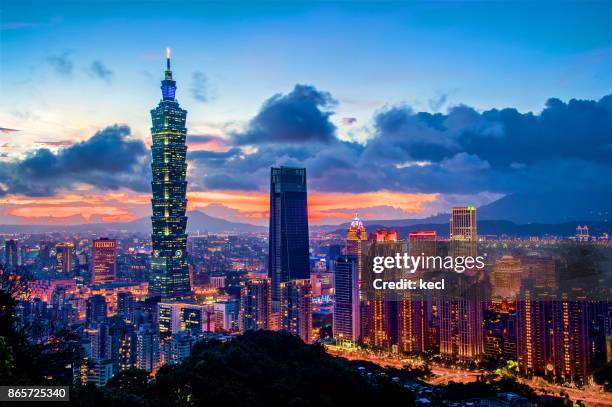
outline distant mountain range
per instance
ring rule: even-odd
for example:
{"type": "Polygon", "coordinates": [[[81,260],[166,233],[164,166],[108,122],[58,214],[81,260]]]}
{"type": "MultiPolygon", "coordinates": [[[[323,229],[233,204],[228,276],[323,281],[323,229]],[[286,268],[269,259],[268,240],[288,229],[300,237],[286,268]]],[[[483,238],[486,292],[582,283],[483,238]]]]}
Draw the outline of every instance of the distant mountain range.
{"type": "MultiPolygon", "coordinates": [[[[478,208],[478,220],[479,234],[497,235],[502,234],[524,236],[548,234],[561,235],[573,235],[577,224],[588,224],[593,233],[607,232],[611,231],[612,211],[612,191],[586,190],[582,191],[567,191],[551,193],[513,194],[478,208]]],[[[137,233],[150,233],[151,221],[149,216],[129,222],[83,224],[75,225],[0,225],[0,233],[43,232],[127,231],[137,233]]],[[[223,233],[238,233],[266,232],[267,227],[238,222],[233,222],[211,216],[199,211],[188,212],[188,231],[191,235],[195,232],[223,233]]],[[[435,230],[441,235],[448,235],[448,222],[451,214],[445,213],[422,219],[376,220],[363,220],[369,230],[381,227],[396,227],[403,235],[412,230],[435,230]]],[[[311,230],[324,231],[346,230],[350,222],[337,225],[311,225],[311,230]]]]}
{"type": "MultiPolygon", "coordinates": [[[[558,230],[567,230],[572,224],[574,230],[577,224],[587,223],[604,225],[612,220],[612,191],[569,191],[550,193],[512,194],[478,208],[477,215],[479,222],[479,233],[486,234],[511,234],[520,230],[509,225],[522,226],[534,225],[531,230],[544,230],[544,226],[560,225],[567,225],[558,230]],[[494,232],[494,228],[499,228],[498,232],[494,232]]],[[[386,226],[409,230],[427,229],[426,225],[432,225],[429,229],[448,235],[448,225],[451,213],[444,213],[421,219],[380,220],[364,220],[364,225],[369,228],[386,226]]],[[[320,229],[330,231],[348,227],[351,222],[346,222],[340,225],[323,225],[320,229]]],[[[530,228],[521,228],[521,233],[530,228]]]]}
{"type": "MultiPolygon", "coordinates": [[[[0,225],[0,233],[39,232],[51,232],[55,231],[60,232],[95,232],[126,231],[134,233],[151,233],[151,221],[150,217],[143,217],[130,222],[94,223],[90,224],[70,225],[0,225]]],[[[246,223],[233,222],[210,216],[200,211],[191,211],[187,213],[188,218],[188,233],[192,234],[195,232],[224,233],[222,232],[235,233],[244,233],[263,232],[267,230],[266,227],[254,225],[246,223]]]]}

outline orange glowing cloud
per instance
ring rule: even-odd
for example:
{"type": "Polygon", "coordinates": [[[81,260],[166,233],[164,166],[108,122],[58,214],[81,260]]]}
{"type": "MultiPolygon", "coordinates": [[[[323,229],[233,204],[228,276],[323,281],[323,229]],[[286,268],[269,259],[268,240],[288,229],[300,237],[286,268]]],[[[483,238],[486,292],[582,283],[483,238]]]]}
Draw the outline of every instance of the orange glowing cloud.
{"type": "MultiPolygon", "coordinates": [[[[48,198],[35,198],[20,196],[8,196],[0,199],[0,214],[4,218],[0,223],[15,223],[6,220],[7,216],[22,223],[60,223],[125,222],[150,215],[150,196],[146,194],[137,194],[129,192],[114,192],[106,194],[81,194],[74,193],[48,198]]],[[[438,194],[404,193],[382,190],[382,191],[363,193],[333,193],[313,191],[309,193],[308,201],[309,218],[312,223],[339,223],[351,218],[354,212],[359,212],[362,217],[373,219],[386,219],[426,215],[426,205],[439,199],[438,194]]],[[[188,210],[201,210],[211,215],[234,221],[239,221],[266,225],[268,219],[269,193],[265,192],[220,191],[188,192],[188,210]]]]}

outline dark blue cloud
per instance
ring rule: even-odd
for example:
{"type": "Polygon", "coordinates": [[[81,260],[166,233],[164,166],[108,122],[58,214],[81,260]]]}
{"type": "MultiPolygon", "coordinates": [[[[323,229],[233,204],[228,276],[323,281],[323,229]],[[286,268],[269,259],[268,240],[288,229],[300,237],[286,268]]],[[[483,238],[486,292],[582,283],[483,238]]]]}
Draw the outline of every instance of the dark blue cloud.
{"type": "Polygon", "coordinates": [[[149,150],[142,141],[131,138],[129,126],[116,125],[105,128],[86,140],[62,149],[55,153],[46,148],[35,149],[21,160],[0,163],[0,179],[2,179],[2,194],[17,193],[33,196],[51,196],[62,190],[69,190],[79,184],[85,184],[104,189],[114,189],[125,188],[144,192],[150,190],[149,179],[150,181],[149,150]]]}
{"type": "Polygon", "coordinates": [[[227,185],[240,189],[240,183],[266,190],[268,181],[268,168],[273,165],[294,165],[307,167],[311,188],[323,191],[365,192],[385,189],[412,192],[474,193],[483,192],[507,193],[584,188],[612,189],[612,94],[598,101],[550,99],[540,114],[522,113],[513,108],[495,109],[480,112],[468,106],[455,106],[445,114],[416,112],[409,106],[402,105],[389,107],[377,113],[374,118],[373,135],[365,144],[349,143],[338,139],[329,118],[332,113],[326,100],[334,100],[327,94],[309,86],[307,91],[299,86],[286,96],[276,95],[263,105],[261,111],[252,121],[248,131],[235,139],[235,147],[223,154],[216,154],[209,157],[192,152],[190,156],[199,173],[211,175],[219,174],[238,178],[240,182],[228,181],[227,185]],[[278,126],[278,122],[299,126],[295,133],[287,130],[290,126],[278,126]],[[306,104],[311,114],[305,116],[297,106],[306,104]],[[306,134],[311,129],[325,128],[331,131],[306,134]],[[240,144],[249,144],[255,151],[243,149],[240,144]],[[295,94],[304,94],[310,97],[297,98],[295,94]],[[318,94],[326,96],[317,101],[318,94]]]}
{"type": "Polygon", "coordinates": [[[312,86],[297,84],[289,94],[276,94],[265,102],[257,115],[249,122],[248,129],[242,133],[235,133],[233,137],[236,144],[241,145],[272,143],[307,143],[312,142],[329,143],[335,140],[336,127],[330,120],[332,112],[328,110],[335,106],[336,102],[329,93],[320,91],[312,86]]]}

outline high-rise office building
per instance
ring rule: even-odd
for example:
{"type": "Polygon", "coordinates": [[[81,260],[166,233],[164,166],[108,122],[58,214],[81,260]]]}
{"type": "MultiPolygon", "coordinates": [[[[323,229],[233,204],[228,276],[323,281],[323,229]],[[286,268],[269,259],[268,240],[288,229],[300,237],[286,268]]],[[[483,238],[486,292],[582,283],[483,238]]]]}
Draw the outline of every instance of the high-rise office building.
{"type": "Polygon", "coordinates": [[[465,207],[454,207],[452,213],[450,220],[451,255],[456,256],[476,256],[477,250],[477,230],[476,207],[471,206],[465,207]]]}
{"type": "Polygon", "coordinates": [[[186,175],[187,165],[185,160],[187,147],[185,143],[187,130],[185,126],[187,111],[181,108],[175,98],[176,86],[170,66],[170,54],[167,50],[167,67],[161,87],[162,99],[156,108],[151,111],[152,123],[152,161],[151,165],[152,171],[152,252],[150,282],[150,296],[159,296],[165,299],[180,299],[190,296],[191,292],[188,266],[186,260],[187,225],[186,208],[186,190],[187,186],[186,175]]]}
{"type": "Polygon", "coordinates": [[[356,259],[358,267],[358,276],[360,281],[363,269],[363,257],[367,250],[368,235],[365,227],[360,218],[356,216],[351,223],[347,232],[346,241],[345,254],[348,256],[352,256],[356,259]]]}
{"type": "Polygon", "coordinates": [[[100,239],[93,240],[92,247],[92,275],[91,279],[93,284],[102,284],[114,282],[116,278],[117,241],[113,239],[102,238],[100,239]]]}
{"type": "Polygon", "coordinates": [[[281,283],[280,312],[280,325],[282,329],[300,337],[306,343],[312,343],[312,288],[310,279],[300,279],[298,280],[292,280],[281,283]]]}
{"type": "Polygon", "coordinates": [[[361,332],[361,327],[359,279],[358,259],[354,256],[342,256],[336,260],[335,277],[335,302],[333,312],[333,332],[334,338],[338,341],[346,340],[356,342],[360,340],[361,332]]]}
{"type": "Polygon", "coordinates": [[[66,242],[64,243],[60,243],[56,245],[56,269],[58,273],[71,273],[74,269],[74,244],[70,242],[66,242]]]}
{"type": "Polygon", "coordinates": [[[306,169],[300,168],[279,167],[281,168],[271,168],[270,197],[269,252],[269,274],[272,284],[272,300],[276,305],[280,300],[280,283],[295,279],[306,279],[310,278],[307,198],[306,169]]]}
{"type": "Polygon", "coordinates": [[[12,271],[16,269],[18,265],[18,254],[17,241],[13,239],[5,240],[5,268],[10,271],[12,271]]]}
{"type": "Polygon", "coordinates": [[[239,323],[240,332],[244,332],[251,330],[270,329],[272,316],[271,293],[271,280],[267,278],[261,279],[253,279],[246,282],[245,286],[241,289],[240,300],[239,323]]]}

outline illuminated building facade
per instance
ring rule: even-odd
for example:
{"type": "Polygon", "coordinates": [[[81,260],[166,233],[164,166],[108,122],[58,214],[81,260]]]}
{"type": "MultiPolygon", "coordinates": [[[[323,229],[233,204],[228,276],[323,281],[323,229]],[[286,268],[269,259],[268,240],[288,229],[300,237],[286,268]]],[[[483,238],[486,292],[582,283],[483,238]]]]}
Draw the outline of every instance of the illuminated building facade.
{"type": "Polygon", "coordinates": [[[345,252],[346,256],[353,256],[357,261],[359,279],[361,280],[363,265],[363,256],[367,249],[368,235],[365,227],[362,221],[356,216],[351,223],[347,232],[345,252]]]}
{"type": "Polygon", "coordinates": [[[114,282],[116,278],[117,240],[103,238],[101,239],[93,240],[92,249],[92,284],[102,284],[114,282]]]}
{"type": "Polygon", "coordinates": [[[70,242],[60,243],[56,245],[56,269],[58,273],[71,273],[74,269],[74,244],[70,242]]]}
{"type": "Polygon", "coordinates": [[[306,343],[312,343],[312,288],[310,279],[300,279],[298,280],[292,280],[281,283],[280,316],[280,325],[282,329],[300,337],[306,343]]]}
{"type": "Polygon", "coordinates": [[[239,324],[240,332],[243,333],[250,330],[270,329],[272,314],[271,291],[271,280],[267,278],[249,280],[241,290],[240,299],[239,324]]]}
{"type": "MultiPolygon", "coordinates": [[[[369,345],[377,347],[387,348],[397,343],[398,337],[398,304],[399,302],[385,298],[381,290],[376,290],[367,297],[364,301],[364,309],[365,317],[364,319],[362,341],[369,345]]],[[[372,240],[368,246],[368,254],[366,263],[364,263],[364,270],[371,270],[371,259],[378,256],[386,257],[394,256],[398,253],[404,253],[405,242],[399,241],[397,230],[380,229],[371,235],[372,240]]],[[[368,280],[372,278],[371,273],[364,278],[365,284],[370,285],[368,280]]]]}
{"type": "Polygon", "coordinates": [[[276,305],[280,300],[280,283],[296,279],[308,279],[310,275],[307,197],[306,170],[302,168],[279,167],[281,168],[271,168],[270,197],[269,250],[269,274],[272,284],[272,300],[276,305]]]}
{"type": "Polygon", "coordinates": [[[189,272],[186,260],[187,225],[186,208],[186,175],[187,165],[185,160],[187,147],[185,143],[187,130],[185,126],[187,111],[180,108],[175,98],[176,86],[170,67],[170,56],[168,49],[165,76],[161,86],[162,99],[156,108],[151,111],[152,121],[152,165],[152,245],[152,252],[150,282],[150,296],[159,296],[164,299],[181,299],[191,296],[189,272]]]}
{"type": "Polygon", "coordinates": [[[551,338],[549,334],[552,328],[549,324],[551,307],[551,303],[543,290],[536,289],[529,287],[523,287],[520,292],[516,306],[517,324],[517,355],[520,372],[527,376],[551,374],[553,369],[552,356],[551,338]]]}
{"type": "Polygon", "coordinates": [[[590,359],[587,306],[587,302],[583,300],[579,301],[567,299],[563,293],[560,299],[552,300],[553,347],[555,366],[555,375],[563,381],[576,383],[582,385],[587,384],[590,373],[590,359]]]}
{"type": "MultiPolygon", "coordinates": [[[[484,354],[483,307],[478,287],[467,273],[450,276],[456,278],[454,284],[458,287],[465,287],[465,298],[451,300],[442,298],[438,305],[439,326],[440,334],[440,353],[443,358],[468,362],[479,362],[484,354]]],[[[450,220],[450,255],[455,257],[462,256],[477,256],[477,231],[476,208],[472,206],[453,208],[452,216],[450,220]]]]}
{"type": "Polygon", "coordinates": [[[450,230],[451,250],[452,256],[477,256],[477,230],[476,207],[472,206],[454,207],[452,213],[450,220],[450,230]]]}
{"type": "Polygon", "coordinates": [[[359,281],[358,260],[355,256],[343,256],[337,259],[335,269],[335,302],[333,312],[333,334],[335,339],[339,341],[345,340],[356,342],[360,340],[361,332],[361,326],[359,281]]]}
{"type": "Polygon", "coordinates": [[[181,302],[160,302],[158,305],[158,317],[160,338],[164,339],[171,335],[181,331],[186,330],[195,334],[202,332],[214,330],[214,312],[211,306],[181,302]]]}

